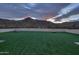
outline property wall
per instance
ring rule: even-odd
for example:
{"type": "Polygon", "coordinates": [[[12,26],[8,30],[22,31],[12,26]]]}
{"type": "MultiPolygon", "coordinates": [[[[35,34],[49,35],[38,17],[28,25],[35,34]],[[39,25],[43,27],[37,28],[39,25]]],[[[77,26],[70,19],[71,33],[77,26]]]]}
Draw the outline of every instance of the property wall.
{"type": "Polygon", "coordinates": [[[4,32],[17,31],[37,31],[50,32],[67,32],[72,33],[79,34],[79,29],[46,29],[34,28],[13,28],[11,29],[0,29],[0,32],[4,32]]]}

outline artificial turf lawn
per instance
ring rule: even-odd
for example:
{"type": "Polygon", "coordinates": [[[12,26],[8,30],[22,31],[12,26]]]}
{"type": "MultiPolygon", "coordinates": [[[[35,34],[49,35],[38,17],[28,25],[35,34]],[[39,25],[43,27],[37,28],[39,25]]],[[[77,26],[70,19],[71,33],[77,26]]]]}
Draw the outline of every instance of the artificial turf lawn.
{"type": "Polygon", "coordinates": [[[12,32],[0,33],[0,40],[5,40],[5,42],[1,43],[0,44],[0,52],[9,52],[7,53],[0,53],[1,54],[11,54],[9,55],[16,54],[25,54],[30,55],[28,54],[33,55],[33,54],[36,55],[40,55],[41,53],[41,55],[45,54],[46,55],[51,55],[49,54],[53,55],[51,54],[57,55],[61,55],[65,54],[67,55],[71,54],[74,55],[75,54],[76,55],[77,54],[78,56],[79,52],[79,45],[74,44],[74,42],[79,42],[79,35],[78,35],[67,33],[57,32],[59,33],[55,32],[57,33],[53,32],[29,32],[25,31],[27,32],[12,32]]]}

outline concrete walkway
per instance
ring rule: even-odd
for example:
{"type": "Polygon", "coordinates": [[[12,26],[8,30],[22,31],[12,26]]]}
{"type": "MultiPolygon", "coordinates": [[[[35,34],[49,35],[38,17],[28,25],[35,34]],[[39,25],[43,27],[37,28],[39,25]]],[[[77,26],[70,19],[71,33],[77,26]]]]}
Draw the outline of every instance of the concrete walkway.
{"type": "Polygon", "coordinates": [[[9,29],[0,29],[0,32],[4,32],[17,31],[37,31],[50,32],[67,32],[72,33],[79,34],[79,29],[46,29],[34,28],[11,28],[9,29]]]}

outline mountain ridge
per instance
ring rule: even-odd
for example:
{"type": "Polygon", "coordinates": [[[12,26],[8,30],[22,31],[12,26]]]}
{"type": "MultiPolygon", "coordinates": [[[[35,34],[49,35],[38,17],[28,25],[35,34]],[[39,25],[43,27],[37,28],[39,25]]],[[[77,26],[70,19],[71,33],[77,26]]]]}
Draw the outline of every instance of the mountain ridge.
{"type": "Polygon", "coordinates": [[[21,20],[16,21],[14,20],[4,19],[0,18],[0,28],[53,28],[51,29],[56,28],[61,28],[74,29],[79,29],[79,21],[68,22],[60,23],[56,23],[56,24],[48,21],[42,20],[37,20],[30,18],[32,17],[29,17],[25,18],[21,20]]]}

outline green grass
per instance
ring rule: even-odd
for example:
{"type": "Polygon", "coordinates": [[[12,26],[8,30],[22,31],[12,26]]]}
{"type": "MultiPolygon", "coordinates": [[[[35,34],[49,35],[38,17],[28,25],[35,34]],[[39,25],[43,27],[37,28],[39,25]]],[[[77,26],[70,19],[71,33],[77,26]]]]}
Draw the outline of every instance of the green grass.
{"type": "Polygon", "coordinates": [[[79,45],[74,44],[74,42],[79,42],[79,35],[67,33],[65,33],[57,32],[59,33],[55,32],[57,33],[53,32],[7,32],[5,33],[0,33],[0,40],[5,40],[5,42],[1,43],[0,44],[0,52],[9,52],[7,53],[0,53],[1,54],[8,54],[12,55],[16,54],[16,55],[20,54],[35,55],[79,55],[79,45]]]}

